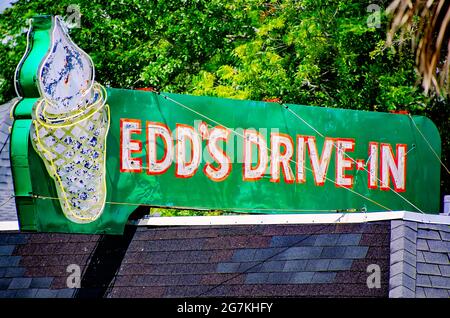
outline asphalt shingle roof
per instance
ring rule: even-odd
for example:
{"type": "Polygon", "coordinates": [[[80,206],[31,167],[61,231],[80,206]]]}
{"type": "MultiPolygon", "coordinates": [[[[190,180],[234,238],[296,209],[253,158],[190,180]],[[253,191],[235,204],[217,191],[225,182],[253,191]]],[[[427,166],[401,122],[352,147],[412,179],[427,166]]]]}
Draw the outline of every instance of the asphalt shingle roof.
{"type": "Polygon", "coordinates": [[[435,295],[441,295],[450,298],[450,226],[446,225],[440,225],[420,224],[419,222],[417,237],[418,237],[417,248],[417,270],[416,293],[423,297],[429,297],[435,295]],[[446,291],[449,294],[445,295],[446,291]]]}
{"type": "Polygon", "coordinates": [[[431,298],[439,297],[450,298],[450,226],[443,224],[430,224],[407,221],[397,220],[392,222],[391,238],[390,279],[390,297],[408,297],[431,298]]]}
{"type": "Polygon", "coordinates": [[[10,117],[10,111],[14,101],[0,105],[0,149],[3,149],[0,154],[0,221],[12,221],[17,220],[17,218],[14,199],[10,199],[14,192],[13,181],[11,171],[9,155],[10,147],[9,131],[12,124],[12,121],[10,117]]]}
{"type": "Polygon", "coordinates": [[[266,296],[289,297],[388,297],[390,222],[373,222],[364,224],[318,225],[271,225],[138,228],[129,228],[124,236],[104,236],[96,235],[0,233],[0,297],[66,297],[90,295],[96,297],[164,297],[229,296],[262,297],[266,296]],[[67,288],[67,267],[70,263],[79,265],[83,274],[79,291],[67,288]],[[381,289],[368,289],[367,284],[367,267],[371,264],[378,264],[381,269],[381,289]]]}

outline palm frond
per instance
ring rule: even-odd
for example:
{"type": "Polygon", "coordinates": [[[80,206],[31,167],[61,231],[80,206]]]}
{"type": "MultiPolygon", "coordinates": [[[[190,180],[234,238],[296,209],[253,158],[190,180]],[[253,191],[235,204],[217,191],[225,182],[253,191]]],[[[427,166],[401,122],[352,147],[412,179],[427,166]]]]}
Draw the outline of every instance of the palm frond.
{"type": "Polygon", "coordinates": [[[387,37],[387,44],[392,43],[393,38],[395,33],[400,32],[400,38],[406,34],[413,33],[411,44],[416,53],[416,68],[421,78],[423,88],[426,94],[433,92],[445,96],[449,94],[450,82],[449,78],[450,56],[450,0],[394,0],[386,10],[388,14],[392,15],[390,26],[387,37]]]}

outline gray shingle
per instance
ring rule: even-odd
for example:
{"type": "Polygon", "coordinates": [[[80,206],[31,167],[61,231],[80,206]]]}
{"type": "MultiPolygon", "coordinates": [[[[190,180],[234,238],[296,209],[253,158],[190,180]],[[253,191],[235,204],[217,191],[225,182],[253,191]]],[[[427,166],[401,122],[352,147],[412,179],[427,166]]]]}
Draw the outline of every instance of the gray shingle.
{"type": "Polygon", "coordinates": [[[435,288],[424,288],[424,291],[427,298],[448,298],[449,296],[447,290],[435,288]]]}
{"type": "Polygon", "coordinates": [[[405,225],[403,220],[392,220],[391,223],[391,230],[392,230],[398,227],[403,226],[405,225]]]}
{"type": "Polygon", "coordinates": [[[417,275],[416,284],[417,286],[426,287],[432,287],[430,279],[428,275],[423,275],[419,274],[417,275]]]}
{"type": "Polygon", "coordinates": [[[303,235],[294,235],[292,236],[275,236],[272,238],[270,246],[273,247],[285,247],[292,246],[298,244],[303,245],[301,246],[309,245],[313,245],[315,240],[315,236],[303,235]]]}
{"type": "Polygon", "coordinates": [[[26,270],[25,268],[21,267],[7,267],[4,276],[7,277],[22,277],[24,274],[26,270]]]}
{"type": "Polygon", "coordinates": [[[426,298],[425,292],[423,288],[419,287],[416,287],[416,298],[426,298]]]}
{"type": "Polygon", "coordinates": [[[341,234],[336,244],[336,245],[341,246],[358,246],[361,239],[361,234],[341,234]]]}
{"type": "Polygon", "coordinates": [[[291,278],[292,282],[298,284],[307,284],[311,282],[312,278],[313,278],[314,272],[301,272],[297,273],[294,273],[291,278]]]}
{"type": "Polygon", "coordinates": [[[14,245],[25,244],[28,242],[28,236],[27,234],[19,233],[14,233],[13,235],[9,235],[8,238],[7,243],[10,244],[14,245]]]}
{"type": "Polygon", "coordinates": [[[411,253],[405,250],[399,250],[394,253],[391,254],[390,261],[390,265],[392,265],[399,262],[405,262],[413,266],[416,266],[416,256],[415,256],[411,253]]]}
{"type": "Polygon", "coordinates": [[[262,284],[266,282],[268,278],[269,274],[270,273],[250,273],[246,275],[245,283],[248,284],[262,284]]]}
{"type": "Polygon", "coordinates": [[[436,276],[430,276],[431,283],[433,287],[439,288],[450,289],[450,278],[446,277],[436,276]]]}
{"type": "Polygon", "coordinates": [[[290,248],[273,258],[275,259],[286,260],[304,259],[308,259],[319,258],[322,251],[322,247],[308,246],[304,246],[306,247],[296,247],[290,248]]]}
{"type": "Polygon", "coordinates": [[[14,298],[16,295],[16,290],[0,290],[0,298],[14,298]]]}
{"type": "Polygon", "coordinates": [[[240,264],[241,263],[218,263],[216,271],[219,273],[233,273],[238,272],[238,271],[240,264]]]}
{"type": "Polygon", "coordinates": [[[252,261],[254,258],[254,254],[255,256],[256,249],[239,249],[234,252],[232,259],[233,262],[241,262],[252,261]]]}
{"type": "Polygon", "coordinates": [[[321,256],[321,258],[340,258],[344,255],[346,248],[347,247],[341,246],[335,246],[333,247],[324,247],[321,256]]]}
{"type": "Polygon", "coordinates": [[[285,261],[267,261],[262,264],[261,271],[266,272],[279,272],[283,271],[285,265],[285,261]]]}
{"type": "Polygon", "coordinates": [[[430,229],[438,231],[450,232],[450,227],[449,225],[441,224],[422,223],[419,223],[418,226],[421,229],[430,229]]]}
{"type": "Polygon", "coordinates": [[[351,268],[353,261],[350,259],[331,259],[330,262],[328,269],[329,270],[348,270],[351,268]]]}
{"type": "Polygon", "coordinates": [[[442,239],[442,240],[446,241],[450,241],[450,233],[448,232],[441,231],[440,234],[440,235],[442,239]]]}
{"type": "MultiPolygon", "coordinates": [[[[450,277],[450,265],[439,265],[440,272],[442,276],[449,277],[450,277]]],[[[449,288],[450,290],[450,285],[449,288]]]]}
{"type": "Polygon", "coordinates": [[[9,286],[9,289],[25,289],[30,287],[31,280],[32,280],[31,278],[17,277],[15,278],[13,278],[9,286]]]}
{"type": "Polygon", "coordinates": [[[402,273],[401,273],[394,276],[390,277],[389,283],[390,289],[392,289],[396,287],[401,286],[405,287],[413,291],[415,290],[415,279],[412,278],[402,273]]]}
{"type": "Polygon", "coordinates": [[[8,289],[10,282],[11,284],[12,279],[10,278],[0,278],[0,290],[3,290],[8,289]]]}
{"type": "Polygon", "coordinates": [[[311,281],[311,283],[332,283],[334,280],[336,276],[336,273],[334,272],[316,272],[313,277],[311,281]]]}
{"type": "Polygon", "coordinates": [[[316,241],[317,235],[308,235],[307,237],[302,239],[301,242],[298,243],[293,246],[314,246],[314,245],[316,241]]]}
{"type": "Polygon", "coordinates": [[[390,267],[390,275],[393,276],[394,276],[401,273],[405,274],[410,277],[414,279],[416,278],[416,268],[413,266],[405,262],[398,262],[390,267]]]}
{"type": "Polygon", "coordinates": [[[440,236],[438,231],[425,229],[419,229],[417,234],[418,236],[418,238],[429,239],[440,240],[440,236]]]}
{"type": "Polygon", "coordinates": [[[418,239],[417,242],[417,250],[424,251],[429,251],[429,246],[428,248],[427,240],[425,239],[418,239]]]}
{"type": "Polygon", "coordinates": [[[4,245],[8,244],[8,241],[10,234],[2,233],[0,236],[0,245],[4,245]]]}
{"type": "Polygon", "coordinates": [[[326,271],[328,268],[330,261],[331,260],[325,259],[316,259],[314,260],[308,260],[305,270],[308,271],[326,271]]]}
{"type": "Polygon", "coordinates": [[[20,260],[20,256],[0,256],[0,267],[7,267],[14,266],[18,266],[20,260]]]}
{"type": "Polygon", "coordinates": [[[424,256],[423,257],[423,252],[419,251],[417,251],[417,259],[416,257],[417,262],[426,262],[424,256]]]}
{"type": "Polygon", "coordinates": [[[344,252],[343,258],[358,259],[364,258],[367,255],[368,247],[364,246],[352,246],[354,247],[348,246],[350,247],[346,247],[345,254],[344,252]]]}
{"type": "Polygon", "coordinates": [[[340,236],[339,234],[321,234],[316,237],[315,246],[335,246],[340,236]]]}
{"type": "MultiPolygon", "coordinates": [[[[9,139],[0,155],[0,221],[13,221],[17,219],[15,204],[14,200],[9,198],[14,194],[9,157],[9,139]]],[[[9,127],[11,126],[12,122],[9,115],[9,111],[15,101],[14,100],[0,106],[0,148],[4,144],[9,134],[9,127]]]]}
{"type": "Polygon", "coordinates": [[[242,262],[244,263],[240,263],[238,270],[239,273],[247,272],[251,273],[253,272],[257,272],[261,271],[261,268],[262,266],[261,262],[242,262]]]}
{"type": "Polygon", "coordinates": [[[15,246],[11,245],[7,245],[3,246],[0,246],[0,255],[5,256],[11,255],[13,253],[15,246]]]}
{"type": "Polygon", "coordinates": [[[450,242],[445,241],[431,240],[427,242],[429,243],[428,244],[431,252],[439,252],[446,253],[450,251],[450,242]]]}
{"type": "Polygon", "coordinates": [[[443,253],[439,253],[423,252],[424,257],[427,263],[430,263],[448,265],[449,263],[449,259],[448,255],[443,253]]]}
{"type": "Polygon", "coordinates": [[[414,230],[415,232],[417,229],[417,223],[413,221],[397,220],[392,220],[391,223],[391,230],[395,229],[398,227],[409,227],[409,228],[414,230]]]}
{"type": "Polygon", "coordinates": [[[414,255],[416,255],[416,244],[402,237],[395,240],[391,240],[390,247],[391,253],[394,253],[399,250],[406,250],[413,254],[414,255]]]}
{"type": "Polygon", "coordinates": [[[404,249],[414,255],[418,254],[417,253],[416,243],[414,241],[414,243],[407,239],[403,239],[404,245],[404,249]]]}
{"type": "Polygon", "coordinates": [[[411,290],[403,286],[397,286],[389,291],[389,297],[392,298],[413,298],[415,295],[415,293],[411,290]]]}
{"type": "Polygon", "coordinates": [[[33,278],[30,285],[30,288],[50,288],[53,278],[51,277],[35,277],[37,278],[33,278]]]}
{"type": "Polygon", "coordinates": [[[256,251],[253,258],[254,261],[260,261],[268,259],[271,259],[277,257],[279,253],[285,250],[285,248],[267,248],[265,249],[260,249],[256,250],[256,251]]]}
{"type": "Polygon", "coordinates": [[[404,221],[404,226],[408,227],[413,230],[416,231],[417,231],[418,226],[417,223],[418,222],[412,221],[404,221]]]}
{"type": "Polygon", "coordinates": [[[391,231],[391,240],[395,240],[403,237],[411,241],[412,242],[416,242],[417,236],[417,232],[414,230],[406,226],[400,226],[392,230],[391,231]]]}
{"type": "Polygon", "coordinates": [[[38,298],[55,298],[57,296],[58,290],[42,289],[38,289],[38,292],[37,292],[35,297],[38,298]]]}
{"type": "Polygon", "coordinates": [[[296,272],[303,271],[305,268],[308,261],[309,260],[289,260],[291,261],[286,261],[284,266],[283,271],[288,272],[296,272]]]}
{"type": "Polygon", "coordinates": [[[22,290],[17,290],[15,297],[18,298],[34,298],[36,295],[38,290],[36,289],[20,289],[22,290]]]}
{"type": "Polygon", "coordinates": [[[422,274],[436,275],[440,275],[440,272],[438,266],[434,264],[421,263],[417,263],[417,273],[422,274]]]}
{"type": "Polygon", "coordinates": [[[281,273],[270,273],[267,279],[267,283],[270,284],[284,284],[291,283],[291,277],[293,274],[294,273],[283,272],[281,273]]]}
{"type": "Polygon", "coordinates": [[[77,289],[72,289],[66,288],[68,289],[62,289],[58,290],[56,297],[59,298],[71,298],[73,297],[76,290],[77,289]]]}

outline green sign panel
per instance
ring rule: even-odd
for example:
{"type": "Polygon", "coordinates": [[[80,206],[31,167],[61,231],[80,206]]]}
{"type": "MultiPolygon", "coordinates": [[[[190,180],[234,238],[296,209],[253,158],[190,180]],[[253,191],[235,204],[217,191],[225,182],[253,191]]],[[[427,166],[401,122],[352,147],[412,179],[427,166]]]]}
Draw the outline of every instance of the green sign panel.
{"type": "Polygon", "coordinates": [[[89,57],[70,40],[59,18],[39,17],[34,19],[28,36],[30,44],[17,72],[17,92],[23,97],[13,110],[14,122],[11,140],[11,155],[19,220],[22,230],[85,233],[103,233],[120,234],[131,213],[140,205],[251,213],[321,213],[404,210],[431,213],[438,213],[440,163],[429,147],[440,155],[440,139],[437,129],[429,119],[423,117],[252,101],[245,101],[120,89],[105,89],[94,80],[93,64],[89,57]]]}

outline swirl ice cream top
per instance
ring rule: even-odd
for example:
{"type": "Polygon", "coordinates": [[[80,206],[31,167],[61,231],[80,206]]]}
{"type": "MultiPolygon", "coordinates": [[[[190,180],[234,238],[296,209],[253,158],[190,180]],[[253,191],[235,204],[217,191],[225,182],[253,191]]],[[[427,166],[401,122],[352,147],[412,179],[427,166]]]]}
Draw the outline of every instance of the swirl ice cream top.
{"type": "Polygon", "coordinates": [[[56,115],[61,115],[77,111],[94,103],[99,96],[95,93],[93,88],[94,82],[94,68],[93,63],[89,56],[74,43],[70,39],[67,34],[67,30],[59,17],[55,17],[52,35],[52,46],[46,58],[42,61],[39,73],[39,86],[42,97],[50,103],[46,108],[46,113],[56,115]]]}

